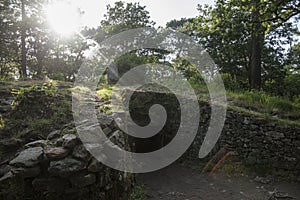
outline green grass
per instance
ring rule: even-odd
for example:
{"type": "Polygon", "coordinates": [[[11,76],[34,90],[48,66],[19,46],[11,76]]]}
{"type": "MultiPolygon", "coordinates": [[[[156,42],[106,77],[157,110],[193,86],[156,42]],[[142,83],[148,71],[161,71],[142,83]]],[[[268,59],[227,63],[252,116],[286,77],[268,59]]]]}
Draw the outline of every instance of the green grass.
{"type": "Polygon", "coordinates": [[[300,121],[300,106],[286,98],[282,97],[274,96],[269,95],[263,92],[252,91],[236,92],[227,91],[227,97],[230,104],[228,105],[241,107],[246,109],[250,111],[258,112],[266,115],[289,120],[296,121],[300,121]]]}
{"type": "Polygon", "coordinates": [[[134,187],[128,199],[129,200],[146,200],[145,188],[144,185],[140,184],[142,185],[138,185],[134,186],[134,187]]]}
{"type": "Polygon", "coordinates": [[[97,94],[101,100],[102,101],[109,101],[111,100],[112,92],[113,88],[111,87],[104,87],[102,88],[98,90],[97,89],[97,94]]]}
{"type": "MultiPolygon", "coordinates": [[[[273,96],[266,93],[262,91],[234,91],[227,90],[226,94],[228,102],[228,108],[236,111],[259,117],[277,121],[282,124],[296,125],[300,125],[300,95],[291,100],[287,98],[279,96],[273,96]]],[[[197,84],[191,84],[200,101],[209,102],[210,98],[207,87],[205,85],[197,84]]]]}
{"type": "Polygon", "coordinates": [[[103,86],[97,90],[97,94],[100,99],[100,100],[102,103],[103,104],[98,107],[99,111],[106,114],[110,114],[112,113],[111,102],[112,97],[113,87],[109,87],[103,86]]]}
{"type": "MultiPolygon", "coordinates": [[[[8,82],[7,85],[3,84],[1,89],[5,95],[14,97],[12,104],[13,111],[4,119],[5,123],[4,125],[1,121],[0,134],[9,132],[12,135],[18,137],[23,135],[23,130],[27,129],[30,130],[34,130],[38,133],[47,134],[72,120],[71,99],[71,93],[68,88],[59,88],[55,87],[56,83],[52,82],[45,83],[43,82],[36,82],[31,81],[27,82],[21,82],[20,85],[8,82]]],[[[59,83],[64,85],[67,83],[59,83]]]]}

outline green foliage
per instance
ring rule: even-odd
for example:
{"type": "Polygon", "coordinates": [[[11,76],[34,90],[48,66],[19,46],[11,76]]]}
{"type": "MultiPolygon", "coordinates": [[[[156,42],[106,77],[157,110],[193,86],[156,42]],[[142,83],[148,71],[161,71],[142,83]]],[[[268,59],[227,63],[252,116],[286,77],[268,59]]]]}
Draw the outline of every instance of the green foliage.
{"type": "Polygon", "coordinates": [[[294,96],[293,101],[296,106],[300,107],[300,94],[296,96],[294,96]]]}
{"type": "Polygon", "coordinates": [[[260,86],[260,77],[262,74],[262,81],[266,81],[269,84],[267,88],[274,87],[281,85],[284,77],[283,67],[286,58],[283,46],[293,41],[293,34],[295,32],[295,23],[290,22],[288,19],[297,14],[297,3],[291,0],[283,2],[282,1],[278,7],[276,1],[253,1],[247,0],[243,1],[227,0],[217,0],[214,7],[198,5],[199,15],[191,22],[190,20],[172,21],[168,25],[177,27],[178,30],[194,37],[206,49],[220,69],[221,73],[228,73],[242,84],[239,86],[246,89],[250,87],[249,83],[260,86]]]}
{"type": "Polygon", "coordinates": [[[145,6],[141,6],[138,2],[136,3],[126,3],[122,1],[117,1],[119,2],[115,2],[114,6],[108,5],[107,6],[107,13],[104,15],[105,19],[101,21],[101,25],[104,31],[107,35],[113,35],[130,29],[143,27],[152,26],[156,23],[150,20],[149,11],[145,10],[145,6]]]}
{"type": "Polygon", "coordinates": [[[271,115],[276,115],[282,118],[288,118],[292,117],[292,119],[300,119],[300,107],[288,99],[281,97],[271,96],[267,94],[264,92],[250,91],[246,91],[248,92],[242,92],[238,93],[232,92],[227,92],[228,96],[228,99],[233,102],[231,104],[242,107],[262,113],[268,114],[271,115]]]}
{"type": "Polygon", "coordinates": [[[110,88],[106,87],[104,88],[103,88],[97,91],[97,95],[98,95],[101,101],[105,102],[110,100],[112,95],[112,89],[113,88],[109,87],[110,88]]]}
{"type": "Polygon", "coordinates": [[[237,91],[237,90],[241,90],[242,88],[242,84],[238,82],[238,81],[235,76],[228,73],[222,73],[221,76],[222,79],[226,90],[237,91]]]}
{"type": "Polygon", "coordinates": [[[284,90],[283,92],[284,94],[292,99],[295,95],[296,96],[300,95],[300,74],[291,74],[287,76],[286,76],[284,80],[284,90]]]}
{"type": "Polygon", "coordinates": [[[97,94],[100,99],[102,103],[99,108],[98,108],[100,112],[104,113],[109,114],[112,112],[110,103],[111,105],[112,92],[113,88],[111,87],[103,87],[103,88],[97,91],[97,94]]]}
{"type": "Polygon", "coordinates": [[[133,190],[130,195],[128,199],[129,200],[146,200],[145,188],[144,185],[136,185],[133,189],[133,190]]]}
{"type": "Polygon", "coordinates": [[[53,32],[48,25],[47,22],[44,9],[47,4],[53,2],[49,0],[33,0],[29,1],[13,0],[3,0],[0,4],[0,50],[1,54],[0,59],[0,80],[20,79],[22,74],[21,71],[22,55],[24,52],[20,50],[21,42],[21,34],[25,39],[26,66],[28,78],[41,79],[45,74],[54,79],[68,81],[74,79],[74,75],[82,63],[83,55],[83,51],[90,46],[77,35],[72,36],[63,39],[53,32]],[[21,6],[23,4],[26,6],[23,12],[21,6]]]}
{"type": "MultiPolygon", "coordinates": [[[[134,52],[130,52],[132,53],[128,53],[121,56],[116,59],[115,62],[117,66],[119,73],[120,77],[124,75],[126,72],[135,67],[139,65],[147,63],[146,62],[146,57],[138,55],[134,52]]],[[[143,76],[142,74],[141,76],[143,76]]]]}
{"type": "Polygon", "coordinates": [[[54,82],[47,83],[41,84],[36,84],[30,87],[22,87],[17,90],[15,89],[11,92],[15,95],[12,105],[13,111],[11,115],[9,120],[6,121],[5,130],[9,130],[10,133],[18,137],[22,135],[23,129],[33,130],[43,138],[43,134],[47,134],[53,130],[58,129],[63,125],[69,123],[72,119],[71,100],[70,91],[66,90],[61,90],[61,91],[57,89],[54,82]]]}

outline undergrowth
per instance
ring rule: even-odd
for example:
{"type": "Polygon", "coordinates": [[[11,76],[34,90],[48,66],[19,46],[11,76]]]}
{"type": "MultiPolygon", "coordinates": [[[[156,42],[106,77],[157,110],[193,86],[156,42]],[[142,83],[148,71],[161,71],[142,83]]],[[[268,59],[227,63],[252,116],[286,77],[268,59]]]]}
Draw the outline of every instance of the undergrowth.
{"type": "Polygon", "coordinates": [[[9,117],[6,121],[5,125],[2,130],[4,132],[9,132],[11,136],[18,137],[23,137],[29,132],[33,131],[38,137],[43,138],[49,133],[53,130],[58,129],[63,125],[70,122],[72,120],[71,99],[70,91],[67,89],[59,89],[56,87],[54,82],[48,82],[50,83],[36,84],[29,87],[22,87],[19,89],[13,89],[12,92],[14,99],[12,102],[12,112],[9,117]]]}

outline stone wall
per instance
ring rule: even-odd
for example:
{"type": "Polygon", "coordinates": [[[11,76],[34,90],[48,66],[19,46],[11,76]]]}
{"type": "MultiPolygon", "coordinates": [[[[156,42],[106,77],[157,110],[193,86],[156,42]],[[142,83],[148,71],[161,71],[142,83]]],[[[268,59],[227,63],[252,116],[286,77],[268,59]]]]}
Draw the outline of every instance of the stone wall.
{"type": "MultiPolygon", "coordinates": [[[[60,130],[51,132],[45,140],[39,140],[30,142],[14,157],[5,161],[0,164],[0,199],[125,199],[132,185],[133,175],[119,172],[111,169],[96,161],[85,149],[78,138],[73,125],[68,125],[60,130]]],[[[233,110],[228,108],[226,122],[222,134],[215,148],[206,160],[210,159],[220,148],[226,146],[227,151],[231,151],[247,166],[254,169],[265,169],[269,174],[277,171],[290,173],[295,177],[300,177],[300,127],[279,123],[275,120],[266,119],[233,110]]],[[[166,109],[168,118],[164,127],[157,135],[147,139],[138,139],[120,134],[115,134],[118,130],[112,118],[100,116],[99,120],[102,128],[107,135],[116,144],[122,148],[138,152],[148,152],[156,150],[169,143],[177,132],[180,121],[180,108],[175,96],[171,94],[165,94],[157,92],[138,92],[133,95],[130,105],[131,115],[134,121],[142,126],[147,125],[150,121],[148,114],[149,108],[154,104],[162,104],[166,109]],[[122,136],[114,138],[115,135],[122,136]]],[[[184,157],[198,159],[198,153],[207,129],[210,117],[210,107],[207,103],[199,102],[201,114],[198,133],[195,140],[184,157]]],[[[12,146],[20,141],[8,141],[6,147],[12,146]]],[[[1,141],[2,147],[5,142],[1,141]]]]}
{"type": "MultiPolygon", "coordinates": [[[[280,123],[275,119],[267,119],[228,108],[225,124],[221,135],[213,151],[207,157],[204,161],[209,160],[217,152],[222,148],[226,146],[226,152],[232,151],[235,156],[246,166],[254,171],[258,172],[280,174],[286,176],[286,172],[296,178],[300,176],[300,127],[295,125],[291,125],[280,123]]],[[[180,111],[178,102],[173,94],[163,94],[158,92],[146,93],[140,91],[133,95],[131,106],[132,116],[137,122],[141,119],[147,119],[148,111],[150,106],[157,103],[162,105],[167,109],[168,119],[164,128],[159,132],[157,138],[153,137],[143,142],[137,141],[141,146],[146,147],[152,144],[158,146],[154,149],[160,148],[171,140],[177,132],[180,121],[180,111]],[[162,141],[158,141],[159,137],[162,141]]],[[[200,118],[199,129],[195,140],[185,155],[189,158],[198,159],[198,153],[207,129],[210,119],[210,105],[205,102],[199,102],[200,112],[200,118]]],[[[143,126],[148,123],[142,123],[143,126]]]]}
{"type": "MultiPolygon", "coordinates": [[[[28,143],[24,147],[13,159],[8,159],[0,164],[0,199],[69,199],[126,199],[132,185],[133,177],[132,175],[120,172],[109,168],[100,163],[92,157],[79,140],[73,125],[67,125],[61,130],[51,132],[45,140],[39,140],[28,143]]],[[[114,132],[118,131],[110,118],[106,118],[106,122],[101,124],[102,128],[105,129],[105,134],[115,136],[114,132]]],[[[129,145],[124,142],[124,138],[119,137],[117,138],[112,138],[120,147],[127,148],[123,145],[129,145]]]]}
{"type": "MultiPolygon", "coordinates": [[[[290,174],[294,178],[300,177],[300,127],[295,125],[291,125],[280,123],[276,120],[268,119],[248,114],[228,108],[225,124],[220,137],[214,149],[207,158],[208,160],[219,151],[223,146],[227,152],[232,151],[234,155],[248,167],[256,172],[270,173],[276,175],[280,175],[284,176],[290,174]]],[[[190,148],[188,153],[190,157],[197,157],[201,145],[206,132],[210,117],[210,108],[208,104],[204,103],[200,103],[202,113],[199,127],[199,131],[194,142],[190,148]]]]}

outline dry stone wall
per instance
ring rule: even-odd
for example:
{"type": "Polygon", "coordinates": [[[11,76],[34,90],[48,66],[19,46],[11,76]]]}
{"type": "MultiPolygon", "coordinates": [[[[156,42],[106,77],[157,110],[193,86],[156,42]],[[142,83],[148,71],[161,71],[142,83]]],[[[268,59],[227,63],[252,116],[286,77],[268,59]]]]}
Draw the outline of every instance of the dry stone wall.
{"type": "MultiPolygon", "coordinates": [[[[0,199],[69,199],[126,199],[132,185],[133,175],[121,172],[108,168],[93,158],[80,141],[74,128],[68,128],[64,127],[64,129],[51,132],[45,140],[41,140],[33,141],[25,145],[23,149],[12,159],[2,162],[0,166],[0,199]]],[[[125,138],[120,137],[113,138],[117,130],[111,118],[102,116],[103,123],[101,125],[108,135],[111,135],[117,145],[121,147],[128,148],[123,145],[127,145],[125,138]]]]}

